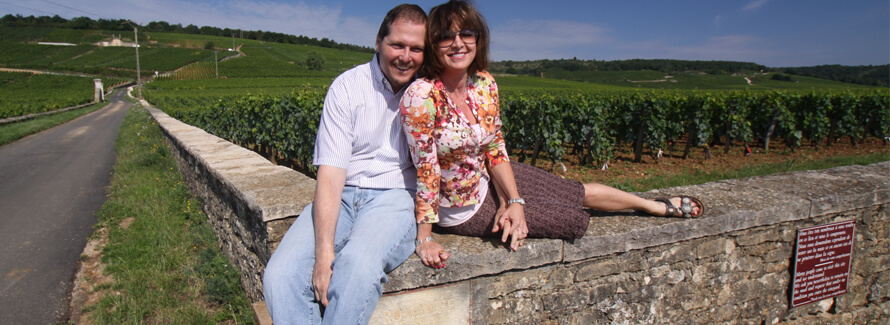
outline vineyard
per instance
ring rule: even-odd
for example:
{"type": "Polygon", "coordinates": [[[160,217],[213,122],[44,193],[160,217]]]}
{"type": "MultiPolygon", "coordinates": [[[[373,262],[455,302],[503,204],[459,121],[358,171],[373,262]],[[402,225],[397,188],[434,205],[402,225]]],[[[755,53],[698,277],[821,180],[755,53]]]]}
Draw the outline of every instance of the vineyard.
{"type": "Polygon", "coordinates": [[[582,165],[601,164],[612,158],[615,146],[619,144],[633,144],[635,161],[640,161],[644,155],[673,154],[681,144],[683,158],[692,150],[699,148],[709,155],[710,147],[719,143],[727,151],[734,146],[751,147],[757,146],[768,152],[771,141],[781,141],[792,150],[803,145],[828,145],[844,137],[856,144],[868,136],[883,138],[890,135],[890,93],[886,90],[848,90],[844,91],[759,92],[741,91],[649,91],[633,92],[629,91],[561,94],[541,92],[504,92],[501,100],[505,139],[520,161],[530,158],[532,164],[544,157],[555,162],[571,157],[582,165]]]}
{"type": "Polygon", "coordinates": [[[0,26],[0,39],[18,42],[34,42],[38,41],[49,42],[65,42],[85,45],[94,43],[105,39],[113,33],[120,34],[120,31],[110,31],[92,30],[28,26],[26,27],[10,27],[0,26]]]}
{"type": "MultiPolygon", "coordinates": [[[[133,48],[127,47],[100,47],[89,45],[67,46],[53,46],[0,41],[5,51],[0,51],[0,66],[14,68],[41,69],[90,73],[116,74],[112,71],[121,69],[130,70],[125,75],[134,75],[136,68],[135,52],[133,48]]],[[[142,71],[166,71],[173,70],[193,62],[206,61],[212,62],[214,57],[213,51],[207,50],[176,48],[141,48],[140,53],[140,63],[142,71]]],[[[220,59],[225,56],[220,55],[220,59]]]]}
{"type": "MultiPolygon", "coordinates": [[[[842,140],[856,144],[868,137],[890,137],[890,94],[885,88],[872,90],[747,92],[739,91],[623,91],[577,92],[512,90],[503,92],[501,97],[504,136],[513,158],[533,164],[544,159],[555,162],[571,159],[581,165],[594,166],[612,159],[616,145],[633,144],[635,161],[646,155],[656,156],[679,153],[686,157],[692,149],[709,152],[711,146],[719,144],[727,150],[733,146],[744,148],[758,147],[767,152],[771,142],[781,141],[784,147],[794,149],[803,146],[827,146],[842,140]]],[[[253,95],[235,98],[200,101],[177,101],[170,99],[158,103],[168,114],[231,141],[283,159],[304,170],[310,170],[315,135],[325,93],[315,90],[302,90],[285,96],[253,95]]]]}
{"type": "MultiPolygon", "coordinates": [[[[44,112],[91,102],[94,98],[94,85],[93,78],[74,76],[69,76],[45,74],[35,74],[24,72],[0,72],[0,118],[6,118],[35,113],[44,112]]],[[[119,78],[103,78],[103,85],[110,87],[127,81],[119,78]]]]}

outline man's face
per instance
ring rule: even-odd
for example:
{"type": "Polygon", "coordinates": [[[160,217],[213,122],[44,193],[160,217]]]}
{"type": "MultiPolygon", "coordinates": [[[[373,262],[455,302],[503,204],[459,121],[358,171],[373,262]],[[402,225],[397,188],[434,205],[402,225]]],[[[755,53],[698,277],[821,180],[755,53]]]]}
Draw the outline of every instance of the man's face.
{"type": "Polygon", "coordinates": [[[401,19],[392,23],[390,27],[390,34],[383,38],[376,41],[376,50],[380,53],[379,62],[380,67],[386,78],[390,83],[394,91],[398,91],[405,85],[410,82],[420,68],[423,62],[423,55],[425,28],[424,24],[414,23],[401,19]]]}

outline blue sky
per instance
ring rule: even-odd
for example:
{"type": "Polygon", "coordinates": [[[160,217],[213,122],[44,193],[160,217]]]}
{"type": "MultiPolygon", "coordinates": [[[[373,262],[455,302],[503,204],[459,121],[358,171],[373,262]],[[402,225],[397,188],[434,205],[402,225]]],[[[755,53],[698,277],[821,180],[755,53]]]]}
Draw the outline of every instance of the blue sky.
{"type": "MultiPolygon", "coordinates": [[[[875,65],[890,63],[890,0],[750,0],[728,1],[702,0],[645,1],[639,0],[611,1],[584,1],[476,0],[476,6],[488,20],[492,35],[492,60],[524,60],[569,58],[606,60],[643,59],[721,60],[753,62],[772,67],[809,66],[826,64],[875,65]]],[[[263,0],[0,0],[0,14],[45,15],[57,14],[66,18],[85,16],[93,18],[127,18],[142,24],[154,21],[226,28],[271,31],[319,38],[326,37],[339,42],[372,46],[380,21],[387,11],[401,1],[333,0],[296,1],[263,0]]],[[[426,11],[444,1],[415,1],[426,11]]]]}

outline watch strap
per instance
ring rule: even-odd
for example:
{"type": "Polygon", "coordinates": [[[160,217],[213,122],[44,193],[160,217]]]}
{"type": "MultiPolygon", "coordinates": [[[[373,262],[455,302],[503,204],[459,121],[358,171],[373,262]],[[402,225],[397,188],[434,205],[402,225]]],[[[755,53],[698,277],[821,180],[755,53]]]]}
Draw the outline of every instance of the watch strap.
{"type": "Polygon", "coordinates": [[[525,205],[526,203],[524,199],[522,198],[517,198],[513,199],[509,199],[507,202],[507,206],[508,205],[515,203],[518,203],[522,205],[525,205]]]}

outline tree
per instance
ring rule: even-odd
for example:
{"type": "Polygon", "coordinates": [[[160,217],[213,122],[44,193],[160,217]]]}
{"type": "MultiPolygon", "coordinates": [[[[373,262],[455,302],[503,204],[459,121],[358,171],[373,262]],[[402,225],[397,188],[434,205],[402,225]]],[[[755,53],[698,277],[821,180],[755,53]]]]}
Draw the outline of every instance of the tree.
{"type": "Polygon", "coordinates": [[[306,64],[308,69],[320,71],[323,70],[324,59],[323,56],[313,51],[309,51],[307,54],[306,64]]]}
{"type": "Polygon", "coordinates": [[[184,28],[184,32],[190,34],[199,34],[200,32],[199,28],[191,23],[184,28]]]}

